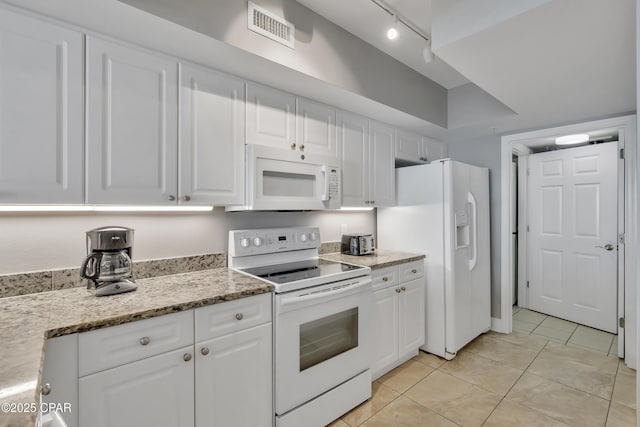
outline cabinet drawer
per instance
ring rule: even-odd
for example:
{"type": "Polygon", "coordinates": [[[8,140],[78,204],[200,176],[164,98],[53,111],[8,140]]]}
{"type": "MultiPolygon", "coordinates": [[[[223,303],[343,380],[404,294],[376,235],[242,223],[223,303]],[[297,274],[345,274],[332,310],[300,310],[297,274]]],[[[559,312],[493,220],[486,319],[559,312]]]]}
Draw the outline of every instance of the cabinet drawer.
{"type": "Polygon", "coordinates": [[[159,354],[193,344],[193,310],[166,315],[84,333],[79,335],[79,377],[159,354]]]}
{"type": "Polygon", "coordinates": [[[424,276],[424,260],[416,261],[399,265],[399,279],[401,283],[419,278],[424,276]]]}
{"type": "Polygon", "coordinates": [[[273,294],[269,293],[260,295],[195,309],[195,321],[196,325],[195,334],[195,341],[198,342],[241,330],[271,321],[272,315],[271,302],[273,294]]]}
{"type": "Polygon", "coordinates": [[[398,266],[391,266],[384,268],[373,270],[372,276],[373,286],[373,290],[383,289],[389,286],[396,285],[398,282],[398,266]]]}

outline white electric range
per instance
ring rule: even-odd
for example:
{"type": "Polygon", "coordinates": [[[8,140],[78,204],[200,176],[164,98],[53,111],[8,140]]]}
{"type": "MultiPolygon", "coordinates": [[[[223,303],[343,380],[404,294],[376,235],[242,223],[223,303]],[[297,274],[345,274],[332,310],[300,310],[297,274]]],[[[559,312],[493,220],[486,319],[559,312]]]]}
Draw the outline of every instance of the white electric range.
{"type": "Polygon", "coordinates": [[[372,297],[371,270],[367,267],[357,266],[319,259],[320,235],[317,226],[229,231],[229,267],[273,284],[275,288],[273,305],[274,315],[274,382],[276,427],[324,426],[371,396],[371,375],[369,369],[372,352],[372,297]]]}

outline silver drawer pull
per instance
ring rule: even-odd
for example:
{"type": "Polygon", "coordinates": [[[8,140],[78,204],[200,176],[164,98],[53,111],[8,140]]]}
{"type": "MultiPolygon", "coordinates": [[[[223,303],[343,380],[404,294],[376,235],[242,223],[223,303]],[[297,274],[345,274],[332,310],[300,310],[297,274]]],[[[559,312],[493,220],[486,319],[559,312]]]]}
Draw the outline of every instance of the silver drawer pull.
{"type": "Polygon", "coordinates": [[[386,277],[384,277],[381,279],[386,282],[390,279],[389,278],[385,276],[386,277]]]}
{"type": "Polygon", "coordinates": [[[148,337],[142,337],[139,342],[140,342],[141,345],[144,346],[148,345],[150,342],[150,338],[148,337]]]}
{"type": "Polygon", "coordinates": [[[401,291],[401,289],[400,288],[396,288],[395,292],[396,291],[398,293],[402,292],[401,291]]]}
{"type": "Polygon", "coordinates": [[[41,394],[46,396],[50,394],[51,390],[51,384],[47,383],[46,383],[41,386],[41,394]]]}
{"type": "Polygon", "coordinates": [[[413,274],[417,273],[417,270],[415,269],[410,270],[413,272],[411,273],[415,273],[413,274]]]}
{"type": "Polygon", "coordinates": [[[201,350],[201,354],[204,356],[208,355],[209,353],[209,349],[207,347],[203,347],[201,350]]]}
{"type": "Polygon", "coordinates": [[[237,313],[235,316],[236,319],[238,320],[242,320],[244,316],[243,315],[242,313],[237,313]]]}
{"type": "Polygon", "coordinates": [[[406,287],[402,286],[401,289],[402,291],[406,291],[406,287]]]}
{"type": "Polygon", "coordinates": [[[190,353],[186,353],[183,355],[183,359],[185,362],[189,362],[191,360],[192,356],[190,353]]]}

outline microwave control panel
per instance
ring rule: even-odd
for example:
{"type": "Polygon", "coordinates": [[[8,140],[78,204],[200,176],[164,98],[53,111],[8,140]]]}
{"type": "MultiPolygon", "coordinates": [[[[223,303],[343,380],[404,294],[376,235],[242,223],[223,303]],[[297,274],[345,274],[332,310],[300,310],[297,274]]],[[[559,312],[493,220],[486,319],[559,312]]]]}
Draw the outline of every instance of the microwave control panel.
{"type": "Polygon", "coordinates": [[[335,168],[331,168],[329,175],[329,198],[334,199],[339,198],[340,194],[339,193],[340,184],[339,179],[339,170],[335,168]]]}
{"type": "Polygon", "coordinates": [[[239,230],[229,231],[229,256],[236,257],[305,249],[311,249],[320,247],[320,235],[318,227],[292,227],[288,228],[239,230]]]}

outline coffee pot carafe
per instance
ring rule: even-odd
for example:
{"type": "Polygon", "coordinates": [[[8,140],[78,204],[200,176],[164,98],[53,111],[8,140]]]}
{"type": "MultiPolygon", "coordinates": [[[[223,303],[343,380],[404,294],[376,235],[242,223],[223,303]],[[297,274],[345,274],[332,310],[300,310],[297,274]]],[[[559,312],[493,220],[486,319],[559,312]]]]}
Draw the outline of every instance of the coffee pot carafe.
{"type": "Polygon", "coordinates": [[[134,230],[129,228],[109,226],[90,230],[86,233],[87,255],[83,261],[80,270],[80,276],[90,280],[86,288],[91,289],[93,284],[96,290],[95,295],[100,296],[111,295],[135,290],[137,286],[132,279],[132,260],[131,260],[134,230]]]}

